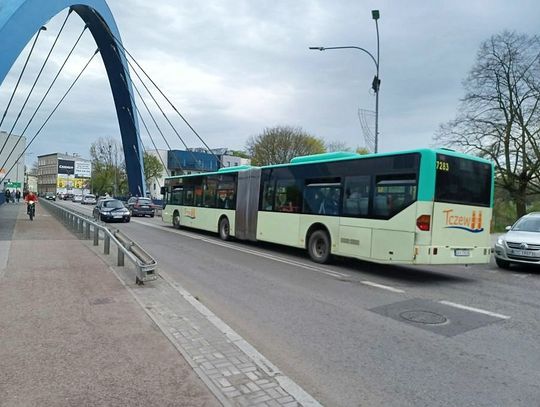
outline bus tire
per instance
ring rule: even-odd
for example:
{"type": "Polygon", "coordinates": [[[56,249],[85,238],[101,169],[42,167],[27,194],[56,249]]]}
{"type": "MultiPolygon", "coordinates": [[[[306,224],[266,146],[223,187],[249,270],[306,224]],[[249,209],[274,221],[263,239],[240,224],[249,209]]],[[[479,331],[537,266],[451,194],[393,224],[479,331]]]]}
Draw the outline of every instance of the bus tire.
{"type": "Polygon", "coordinates": [[[230,239],[230,225],[229,221],[227,217],[222,217],[219,222],[218,232],[221,239],[225,241],[230,239]]]}
{"type": "Polygon", "coordinates": [[[177,229],[180,229],[180,216],[178,211],[175,211],[173,214],[172,222],[174,227],[177,229]]]}
{"type": "Polygon", "coordinates": [[[310,257],[314,262],[322,264],[326,263],[330,260],[331,256],[331,243],[329,235],[325,230],[319,229],[313,232],[309,237],[307,249],[310,257]]]}
{"type": "Polygon", "coordinates": [[[504,269],[509,269],[510,267],[510,262],[497,258],[495,258],[495,261],[498,267],[504,269]]]}

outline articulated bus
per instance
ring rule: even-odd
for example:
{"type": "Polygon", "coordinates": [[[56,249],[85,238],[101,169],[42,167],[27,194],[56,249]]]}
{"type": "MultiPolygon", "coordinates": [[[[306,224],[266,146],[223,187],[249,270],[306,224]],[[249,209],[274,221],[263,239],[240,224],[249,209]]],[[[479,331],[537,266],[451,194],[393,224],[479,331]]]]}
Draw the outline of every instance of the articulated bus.
{"type": "Polygon", "coordinates": [[[165,204],[162,220],[178,228],[182,226],[216,232],[225,240],[231,237],[241,240],[261,241],[307,249],[312,261],[326,263],[332,255],[351,257],[379,263],[415,264],[477,264],[489,262],[491,250],[490,230],[493,202],[493,164],[486,160],[444,149],[420,149],[401,152],[363,155],[342,152],[296,157],[287,164],[258,167],[244,166],[224,168],[216,172],[167,177],[164,188],[165,204]]]}

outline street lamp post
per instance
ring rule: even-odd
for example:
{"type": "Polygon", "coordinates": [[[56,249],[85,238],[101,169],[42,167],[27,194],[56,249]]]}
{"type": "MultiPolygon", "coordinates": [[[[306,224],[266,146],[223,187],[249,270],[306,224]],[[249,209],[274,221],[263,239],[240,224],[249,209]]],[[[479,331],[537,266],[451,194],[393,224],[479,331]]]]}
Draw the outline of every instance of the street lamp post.
{"type": "Polygon", "coordinates": [[[377,59],[370,52],[363,48],[356,46],[323,47],[309,47],[310,50],[317,50],[321,51],[339,49],[357,49],[369,55],[373,62],[376,68],[376,74],[373,80],[372,84],[372,88],[374,91],[376,96],[375,105],[375,143],[374,148],[376,154],[378,151],[378,125],[379,97],[380,83],[381,83],[379,75],[379,55],[380,57],[379,48],[379,39],[378,20],[380,16],[379,10],[372,10],[372,17],[375,21],[377,37],[377,59]]]}

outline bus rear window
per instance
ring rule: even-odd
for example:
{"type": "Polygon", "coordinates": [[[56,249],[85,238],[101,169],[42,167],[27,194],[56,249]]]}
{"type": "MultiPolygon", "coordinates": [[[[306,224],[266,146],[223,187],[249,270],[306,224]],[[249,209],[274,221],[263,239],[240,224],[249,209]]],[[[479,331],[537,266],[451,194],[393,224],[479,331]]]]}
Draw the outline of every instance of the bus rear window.
{"type": "Polygon", "coordinates": [[[437,154],[436,169],[436,178],[435,201],[468,205],[489,207],[491,202],[492,167],[488,164],[472,160],[440,154],[437,154]]]}

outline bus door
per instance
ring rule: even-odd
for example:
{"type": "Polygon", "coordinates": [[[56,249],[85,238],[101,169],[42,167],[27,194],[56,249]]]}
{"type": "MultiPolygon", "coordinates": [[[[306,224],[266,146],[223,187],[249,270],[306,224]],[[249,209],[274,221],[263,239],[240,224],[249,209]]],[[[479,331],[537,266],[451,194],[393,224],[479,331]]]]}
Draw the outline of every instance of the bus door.
{"type": "Polygon", "coordinates": [[[345,177],[344,182],[342,206],[342,215],[340,219],[339,234],[339,246],[338,251],[343,254],[349,256],[369,258],[371,255],[372,227],[366,227],[366,219],[369,213],[369,199],[371,184],[371,176],[353,176],[345,177]]]}

